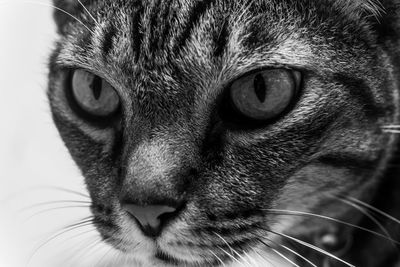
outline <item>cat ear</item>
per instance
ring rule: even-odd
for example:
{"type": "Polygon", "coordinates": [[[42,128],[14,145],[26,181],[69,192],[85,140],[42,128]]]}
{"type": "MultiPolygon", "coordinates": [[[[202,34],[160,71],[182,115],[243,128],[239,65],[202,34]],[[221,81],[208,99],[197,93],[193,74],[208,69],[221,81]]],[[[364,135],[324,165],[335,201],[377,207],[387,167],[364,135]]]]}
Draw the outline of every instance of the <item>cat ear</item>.
{"type": "MultiPolygon", "coordinates": [[[[63,30],[66,24],[71,21],[74,20],[73,16],[75,16],[80,12],[82,11],[82,7],[79,2],[78,0],[53,0],[53,4],[55,8],[54,11],[54,18],[58,28],[59,33],[63,33],[63,30]]],[[[87,1],[81,1],[82,3],[87,1]]]]}

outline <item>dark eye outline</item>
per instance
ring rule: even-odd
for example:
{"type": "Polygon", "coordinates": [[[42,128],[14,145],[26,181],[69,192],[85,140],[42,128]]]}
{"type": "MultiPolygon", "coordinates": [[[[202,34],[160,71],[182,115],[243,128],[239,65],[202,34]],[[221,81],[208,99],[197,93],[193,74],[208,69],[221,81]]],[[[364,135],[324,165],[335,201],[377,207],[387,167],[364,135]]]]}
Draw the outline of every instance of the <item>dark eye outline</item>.
{"type": "Polygon", "coordinates": [[[293,110],[295,106],[298,102],[300,98],[303,91],[303,85],[305,77],[304,73],[301,71],[296,69],[282,68],[264,68],[253,70],[242,75],[232,81],[225,87],[219,102],[218,114],[223,123],[225,127],[231,130],[250,130],[264,127],[275,123],[284,117],[293,110]],[[235,106],[230,96],[230,90],[233,83],[250,75],[261,72],[270,70],[281,70],[288,71],[291,75],[295,85],[296,86],[294,94],[288,106],[279,115],[267,120],[259,120],[248,117],[241,113],[235,106]],[[294,74],[298,72],[298,75],[294,74]]]}
{"type": "Polygon", "coordinates": [[[74,72],[80,69],[68,69],[65,81],[65,94],[68,104],[75,114],[87,122],[97,127],[102,128],[107,128],[111,127],[120,121],[122,110],[122,104],[121,99],[118,108],[114,112],[109,115],[103,116],[98,116],[88,112],[81,107],[78,103],[73,93],[73,84],[72,84],[74,72]]]}

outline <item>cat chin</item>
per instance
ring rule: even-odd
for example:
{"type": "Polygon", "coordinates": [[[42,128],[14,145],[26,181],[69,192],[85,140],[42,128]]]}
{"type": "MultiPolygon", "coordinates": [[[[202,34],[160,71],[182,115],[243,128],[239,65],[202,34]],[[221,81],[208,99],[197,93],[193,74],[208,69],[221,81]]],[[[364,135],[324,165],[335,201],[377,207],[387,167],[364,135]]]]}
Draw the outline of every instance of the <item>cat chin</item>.
{"type": "Polygon", "coordinates": [[[240,257],[236,255],[234,260],[233,258],[225,262],[210,264],[203,260],[195,261],[183,261],[180,263],[168,263],[164,261],[156,259],[156,250],[151,251],[151,252],[145,249],[140,250],[135,252],[135,254],[125,254],[124,265],[118,266],[119,267],[131,266],[140,267],[152,267],[156,266],[163,267],[178,267],[182,266],[189,267],[210,266],[219,267],[217,266],[232,267],[264,267],[266,266],[283,267],[291,266],[288,261],[292,259],[286,258],[286,259],[279,255],[262,249],[255,248],[250,252],[245,254],[240,256],[240,257]]]}
{"type": "MultiPolygon", "coordinates": [[[[211,255],[204,257],[189,252],[183,249],[171,249],[165,248],[165,250],[155,246],[150,249],[148,248],[142,248],[138,250],[131,254],[127,254],[127,256],[130,260],[130,266],[141,266],[145,267],[156,266],[170,267],[185,266],[189,267],[206,266],[219,266],[214,264],[210,265],[210,261],[215,263],[215,258],[211,255]],[[210,260],[206,260],[207,257],[210,260]]],[[[224,266],[229,266],[229,264],[227,265],[224,266]]]]}
{"type": "Polygon", "coordinates": [[[178,258],[174,260],[169,262],[164,260],[158,259],[159,252],[155,250],[150,251],[145,249],[141,249],[132,254],[126,254],[124,262],[127,264],[120,267],[128,266],[143,267],[151,267],[155,266],[166,267],[173,267],[182,266],[189,267],[210,266],[203,261],[187,261],[184,259],[178,258]]]}
{"type": "Polygon", "coordinates": [[[225,252],[231,256],[221,255],[217,256],[215,252],[219,250],[218,248],[210,249],[204,249],[195,250],[192,248],[179,247],[171,246],[159,240],[158,242],[150,241],[144,241],[139,245],[124,249],[113,247],[122,252],[124,265],[118,266],[119,267],[131,266],[140,267],[160,266],[161,267],[177,267],[181,266],[190,267],[208,266],[243,267],[263,267],[267,266],[284,267],[289,266],[287,260],[276,254],[271,250],[266,250],[264,246],[257,247],[257,246],[249,248],[247,252],[240,255],[229,251],[225,252]]]}

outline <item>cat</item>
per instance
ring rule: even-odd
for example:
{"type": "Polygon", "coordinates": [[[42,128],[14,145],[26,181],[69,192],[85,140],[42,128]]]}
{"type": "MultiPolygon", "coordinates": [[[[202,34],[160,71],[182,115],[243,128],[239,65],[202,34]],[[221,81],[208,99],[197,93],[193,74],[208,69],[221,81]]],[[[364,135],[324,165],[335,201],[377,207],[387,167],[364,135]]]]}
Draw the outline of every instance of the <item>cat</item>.
{"type": "Polygon", "coordinates": [[[288,266],[336,266],[389,267],[398,264],[400,186],[398,165],[400,54],[400,2],[396,0],[252,0],[248,1],[212,0],[90,0],[54,0],[55,16],[59,38],[50,60],[48,96],[54,121],[70,153],[82,172],[91,198],[92,221],[104,242],[122,253],[132,266],[272,266],[267,255],[275,255],[288,266]]]}

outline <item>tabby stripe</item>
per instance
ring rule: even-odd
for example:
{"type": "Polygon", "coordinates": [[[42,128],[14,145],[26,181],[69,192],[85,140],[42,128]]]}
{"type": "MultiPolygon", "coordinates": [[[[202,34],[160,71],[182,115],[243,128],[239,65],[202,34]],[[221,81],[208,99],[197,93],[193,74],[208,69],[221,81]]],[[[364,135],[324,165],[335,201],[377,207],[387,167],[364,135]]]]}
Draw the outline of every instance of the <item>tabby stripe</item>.
{"type": "Polygon", "coordinates": [[[346,168],[350,168],[355,169],[353,168],[361,169],[370,170],[376,167],[377,161],[375,160],[368,159],[362,158],[358,155],[347,153],[348,154],[344,153],[336,152],[338,153],[332,153],[320,156],[317,160],[321,163],[327,165],[328,165],[339,168],[345,167],[346,168]]]}
{"type": "Polygon", "coordinates": [[[203,15],[207,12],[215,1],[216,0],[205,0],[201,1],[196,1],[196,3],[193,8],[190,12],[188,20],[186,23],[186,28],[184,28],[181,34],[177,39],[176,45],[173,49],[174,53],[177,54],[185,45],[190,36],[193,29],[199,22],[199,21],[203,15]]]}
{"type": "Polygon", "coordinates": [[[165,9],[169,12],[164,12],[162,18],[162,20],[166,23],[164,23],[162,28],[161,26],[160,35],[164,37],[159,39],[159,45],[160,49],[161,49],[166,46],[167,42],[166,39],[169,35],[171,27],[173,20],[176,16],[177,12],[176,11],[176,6],[175,6],[171,8],[173,2],[172,0],[168,0],[170,1],[166,4],[169,6],[165,9]]]}
{"type": "Polygon", "coordinates": [[[106,58],[109,54],[111,50],[112,52],[113,46],[113,40],[116,35],[116,28],[111,24],[105,28],[105,33],[103,39],[102,45],[103,57],[106,58]]]}
{"type": "Polygon", "coordinates": [[[352,77],[342,73],[335,73],[333,78],[342,85],[348,89],[348,91],[353,98],[357,100],[359,104],[363,107],[368,117],[373,119],[383,115],[385,112],[384,108],[378,106],[374,99],[374,95],[371,88],[367,85],[365,81],[361,79],[352,77]]]}
{"type": "Polygon", "coordinates": [[[132,25],[131,38],[133,39],[132,44],[132,49],[134,54],[134,58],[135,62],[137,62],[139,58],[141,51],[141,44],[143,39],[143,35],[141,27],[141,20],[143,15],[144,9],[141,0],[137,0],[132,4],[137,8],[133,8],[132,11],[131,18],[132,16],[132,25]]]}
{"type": "Polygon", "coordinates": [[[172,0],[165,1],[163,2],[167,2],[165,4],[160,0],[159,1],[154,8],[161,6],[159,12],[153,11],[153,16],[151,20],[151,23],[152,35],[150,39],[151,41],[149,49],[149,51],[156,51],[157,49],[161,49],[162,46],[164,42],[163,41],[168,33],[165,31],[166,27],[170,24],[170,22],[166,20],[169,15],[170,11],[170,7],[172,3],[172,0]],[[159,25],[156,24],[157,20],[159,21],[159,25]]]}
{"type": "Polygon", "coordinates": [[[221,56],[227,44],[229,39],[229,35],[228,22],[226,21],[223,22],[222,28],[219,33],[219,34],[214,42],[216,44],[214,52],[214,56],[217,57],[221,56]]]}
{"type": "MultiPolygon", "coordinates": [[[[159,16],[159,12],[162,11],[162,7],[163,5],[161,1],[162,0],[154,0],[151,8],[150,11],[148,11],[151,15],[149,19],[149,26],[148,24],[149,32],[149,36],[147,36],[148,40],[148,44],[147,51],[152,54],[157,48],[156,49],[157,38],[158,40],[157,31],[158,26],[157,24],[157,20],[159,16]]],[[[162,24],[163,22],[159,23],[162,24]]]]}

